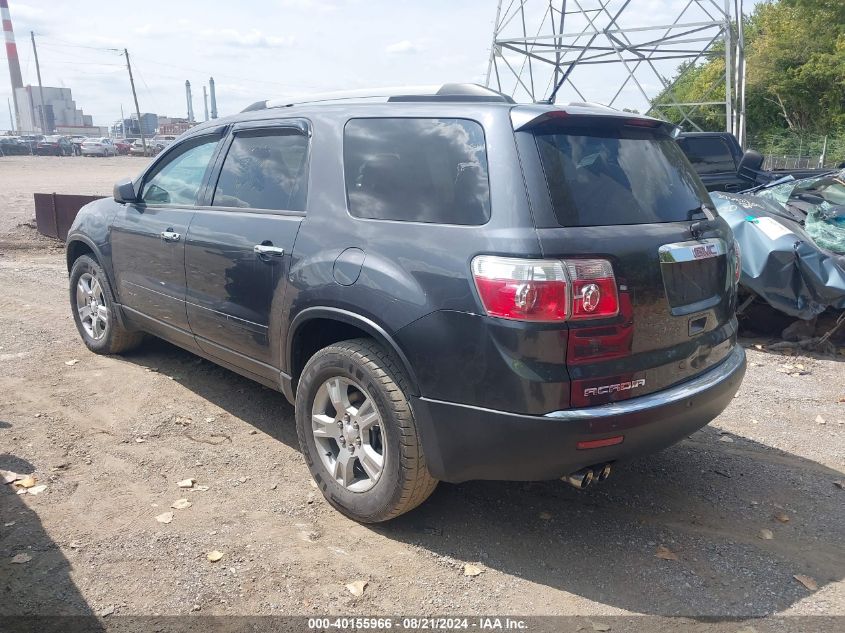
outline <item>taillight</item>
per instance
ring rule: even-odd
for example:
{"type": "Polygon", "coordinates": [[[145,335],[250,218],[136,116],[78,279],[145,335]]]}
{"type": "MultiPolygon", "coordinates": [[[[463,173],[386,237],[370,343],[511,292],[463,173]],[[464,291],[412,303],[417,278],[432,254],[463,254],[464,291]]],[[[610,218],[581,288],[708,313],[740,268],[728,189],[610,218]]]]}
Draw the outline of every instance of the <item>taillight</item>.
{"type": "Polygon", "coordinates": [[[566,272],[562,261],[517,259],[491,256],[478,256],[472,260],[472,271],[478,291],[487,312],[490,316],[511,319],[533,321],[561,321],[567,319],[569,298],[566,272]]]}
{"type": "Polygon", "coordinates": [[[619,298],[611,264],[606,260],[595,259],[545,260],[520,259],[483,255],[472,259],[472,272],[481,300],[488,315],[501,318],[543,322],[603,318],[617,315],[619,311],[619,298]]]}
{"type": "Polygon", "coordinates": [[[735,239],[733,243],[734,249],[734,284],[738,284],[741,276],[741,251],[738,243],[735,239]]]}
{"type": "Polygon", "coordinates": [[[574,259],[565,261],[572,284],[573,302],[571,319],[590,319],[614,316],[619,313],[619,302],[615,278],[610,261],[599,259],[574,259]]]}

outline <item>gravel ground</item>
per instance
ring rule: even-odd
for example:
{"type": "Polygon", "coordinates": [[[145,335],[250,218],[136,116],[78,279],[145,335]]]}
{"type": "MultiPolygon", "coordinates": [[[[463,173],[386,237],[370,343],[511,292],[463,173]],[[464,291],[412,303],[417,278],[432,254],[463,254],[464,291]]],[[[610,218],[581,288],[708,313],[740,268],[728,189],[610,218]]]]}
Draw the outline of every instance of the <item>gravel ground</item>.
{"type": "Polygon", "coordinates": [[[374,614],[575,614],[589,617],[628,614],[746,616],[772,614],[845,615],[845,492],[834,483],[845,479],[845,357],[787,356],[766,351],[766,340],[744,340],[750,363],[745,383],[730,407],[711,425],[663,453],[619,467],[609,481],[581,493],[559,482],[442,484],[423,507],[384,526],[361,526],[333,511],[314,488],[297,447],[292,408],[281,395],[161,341],[151,340],[139,351],[123,357],[94,356],[81,344],[70,314],[62,245],[38,235],[32,227],[32,192],[109,193],[115,179],[141,171],[144,159],[0,158],[0,468],[32,475],[47,488],[37,495],[17,495],[12,485],[0,486],[0,614],[374,614]],[[354,596],[345,585],[366,580],[363,596],[354,596]],[[198,483],[193,489],[180,489],[176,483],[190,477],[198,483]],[[463,574],[467,562],[483,571],[475,577],[463,574]],[[188,509],[170,509],[177,499],[188,499],[188,509]],[[224,554],[217,563],[206,558],[213,549],[224,554]],[[155,518],[172,511],[169,524],[155,518]]]}

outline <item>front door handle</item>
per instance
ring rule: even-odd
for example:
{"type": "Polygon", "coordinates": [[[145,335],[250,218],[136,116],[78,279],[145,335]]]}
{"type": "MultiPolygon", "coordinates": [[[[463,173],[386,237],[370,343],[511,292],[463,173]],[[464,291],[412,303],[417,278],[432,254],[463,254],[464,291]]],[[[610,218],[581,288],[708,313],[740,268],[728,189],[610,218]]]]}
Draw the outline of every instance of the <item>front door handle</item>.
{"type": "Polygon", "coordinates": [[[169,242],[178,242],[182,236],[179,233],[175,232],[171,229],[161,232],[160,236],[164,241],[169,242]]]}
{"type": "Polygon", "coordinates": [[[270,244],[258,244],[254,246],[254,253],[264,260],[271,258],[282,258],[285,252],[283,248],[275,247],[270,244]]]}

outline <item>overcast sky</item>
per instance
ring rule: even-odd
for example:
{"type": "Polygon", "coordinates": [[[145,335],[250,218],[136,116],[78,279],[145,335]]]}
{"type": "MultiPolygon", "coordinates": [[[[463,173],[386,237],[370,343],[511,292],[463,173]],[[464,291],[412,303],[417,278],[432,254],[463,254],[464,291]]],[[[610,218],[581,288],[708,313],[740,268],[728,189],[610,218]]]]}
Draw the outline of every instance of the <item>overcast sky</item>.
{"type": "MultiPolygon", "coordinates": [[[[128,48],[133,65],[141,110],[172,116],[186,116],[184,80],[192,81],[196,119],[203,120],[202,86],[214,75],[220,116],[231,114],[260,99],[314,92],[374,86],[484,81],[496,9],[496,0],[272,0],[223,2],[216,0],[146,0],[142,1],[76,0],[72,3],[53,0],[8,0],[25,84],[38,85],[29,31],[36,33],[43,84],[71,88],[78,107],[94,117],[95,125],[108,125],[120,117],[121,104],[127,116],[134,109],[122,49],[128,48]]],[[[624,70],[607,66],[585,67],[572,76],[585,99],[608,102],[624,78],[624,70]]],[[[625,27],[671,23],[687,0],[634,0],[624,14],[625,27]]],[[[12,94],[4,54],[0,73],[0,130],[9,126],[5,99],[12,94]]],[[[645,99],[633,83],[628,84],[615,105],[643,109],[645,99]]],[[[659,90],[659,82],[644,65],[639,71],[643,88],[650,94],[659,90]]],[[[538,12],[528,16],[529,32],[536,27],[546,0],[534,0],[538,12]]],[[[580,99],[568,86],[557,101],[580,99]]],[[[573,20],[564,31],[581,31],[582,25],[573,20]]],[[[664,63],[661,73],[671,74],[675,61],[664,63]]],[[[546,79],[537,77],[538,92],[543,92],[546,79]]],[[[690,13],[687,21],[701,20],[701,13],[690,13]]],[[[596,4],[596,0],[581,0],[584,7],[596,4]]]]}

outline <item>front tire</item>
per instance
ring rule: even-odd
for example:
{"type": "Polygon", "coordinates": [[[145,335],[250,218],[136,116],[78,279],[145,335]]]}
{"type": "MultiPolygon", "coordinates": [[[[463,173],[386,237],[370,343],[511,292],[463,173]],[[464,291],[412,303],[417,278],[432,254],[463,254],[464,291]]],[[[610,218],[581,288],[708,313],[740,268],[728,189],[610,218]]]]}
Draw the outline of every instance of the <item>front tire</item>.
{"type": "Polygon", "coordinates": [[[73,264],[70,275],[70,301],[75,323],[85,345],[93,352],[99,354],[116,354],[131,350],[139,345],[143,339],[143,333],[128,330],[121,325],[116,316],[114,298],[109,282],[102,268],[95,259],[87,255],[81,255],[73,264]]]}
{"type": "Polygon", "coordinates": [[[335,344],[318,351],[306,364],[299,381],[296,397],[297,432],[301,449],[314,479],[331,505],[354,520],[364,523],[387,521],[411,510],[428,498],[438,483],[429,473],[412,412],[407,399],[407,379],[397,362],[380,346],[370,339],[356,339],[335,344]]]}

